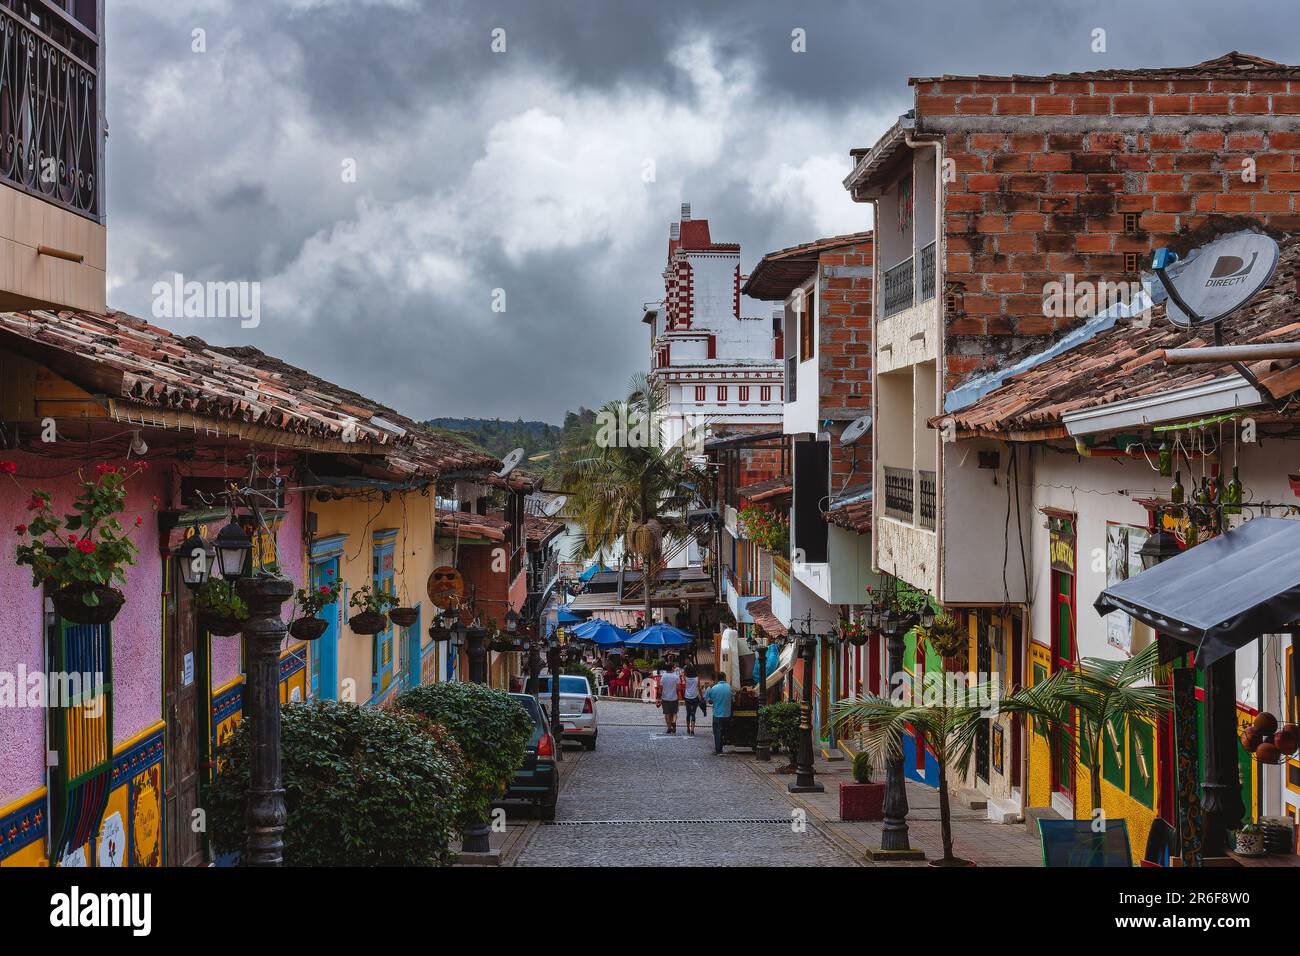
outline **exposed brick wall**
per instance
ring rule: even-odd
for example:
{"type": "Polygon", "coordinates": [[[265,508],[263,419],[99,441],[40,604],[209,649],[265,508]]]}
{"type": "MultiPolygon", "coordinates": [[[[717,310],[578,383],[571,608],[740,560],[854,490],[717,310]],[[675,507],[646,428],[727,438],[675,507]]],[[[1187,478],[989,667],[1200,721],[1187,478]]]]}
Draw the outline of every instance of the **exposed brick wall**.
{"type": "Polygon", "coordinates": [[[870,473],[871,435],[864,436],[853,450],[840,445],[837,438],[848,422],[869,412],[871,406],[872,294],[873,241],[867,241],[823,253],[819,259],[819,420],[832,420],[831,488],[839,489],[849,476],[855,454],[857,464],[853,484],[868,480],[870,473]]]}
{"type": "MultiPolygon", "coordinates": [[[[467,597],[472,593],[476,602],[477,611],[485,623],[490,619],[500,624],[504,621],[510,595],[510,582],[506,570],[494,570],[494,566],[504,569],[509,564],[498,554],[509,549],[508,542],[490,544],[462,547],[459,564],[467,588],[467,597]]],[[[468,613],[463,615],[468,624],[468,613]]]]}
{"type": "Polygon", "coordinates": [[[1138,273],[1126,271],[1126,253],[1136,254],[1139,269],[1149,268],[1151,250],[1204,227],[1211,216],[1244,216],[1280,232],[1300,231],[1300,79],[1222,77],[1174,78],[1152,74],[1150,78],[962,79],[917,82],[917,131],[941,134],[953,176],[945,184],[947,388],[979,369],[1003,363],[1011,355],[1040,347],[1082,320],[1044,316],[1043,287],[1072,273],[1076,281],[1136,281],[1138,273]],[[1243,159],[1254,161],[1254,181],[1243,178],[1243,159]]]}

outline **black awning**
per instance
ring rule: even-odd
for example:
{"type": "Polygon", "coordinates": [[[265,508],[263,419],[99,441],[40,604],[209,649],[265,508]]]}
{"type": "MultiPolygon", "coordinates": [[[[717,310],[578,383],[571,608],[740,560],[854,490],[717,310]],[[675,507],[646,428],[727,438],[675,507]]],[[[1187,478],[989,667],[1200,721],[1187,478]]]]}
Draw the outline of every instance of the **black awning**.
{"type": "Polygon", "coordinates": [[[1199,645],[1197,665],[1207,666],[1264,634],[1282,632],[1300,618],[1300,520],[1260,517],[1198,545],[1103,591],[1093,606],[1101,615],[1120,610],[1162,632],[1199,645]]]}

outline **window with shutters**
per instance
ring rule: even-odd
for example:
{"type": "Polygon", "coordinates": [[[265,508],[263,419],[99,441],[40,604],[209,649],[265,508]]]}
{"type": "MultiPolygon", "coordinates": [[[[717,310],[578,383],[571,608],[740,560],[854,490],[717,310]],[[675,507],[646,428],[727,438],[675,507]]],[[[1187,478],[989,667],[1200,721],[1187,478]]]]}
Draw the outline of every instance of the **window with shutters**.
{"type": "Polygon", "coordinates": [[[717,388],[717,401],[720,403],[725,403],[728,399],[728,386],[720,385],[717,388]]]}
{"type": "Polygon", "coordinates": [[[706,386],[695,386],[695,401],[698,403],[702,403],[706,401],[706,386]]]}
{"type": "Polygon", "coordinates": [[[771,401],[772,395],[772,386],[760,386],[760,401],[767,402],[771,401]]]}
{"type": "Polygon", "coordinates": [[[799,358],[800,362],[811,360],[814,354],[813,333],[813,313],[814,295],[812,289],[801,294],[799,317],[800,343],[799,358]]]}
{"type": "Polygon", "coordinates": [[[750,386],[738,386],[738,398],[741,403],[750,401],[750,386]]]}

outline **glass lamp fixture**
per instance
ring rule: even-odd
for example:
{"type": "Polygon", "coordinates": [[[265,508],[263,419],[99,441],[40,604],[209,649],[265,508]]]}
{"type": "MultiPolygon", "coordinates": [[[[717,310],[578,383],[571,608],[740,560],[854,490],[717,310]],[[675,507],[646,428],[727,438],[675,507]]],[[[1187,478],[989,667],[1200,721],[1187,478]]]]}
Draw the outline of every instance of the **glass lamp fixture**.
{"type": "Polygon", "coordinates": [[[252,540],[241,526],[232,519],[220,532],[214,542],[221,576],[228,582],[233,582],[242,576],[246,560],[252,549],[252,540]]]}
{"type": "Polygon", "coordinates": [[[1170,531],[1161,530],[1153,535],[1149,536],[1140,549],[1139,554],[1144,570],[1148,570],[1181,552],[1176,537],[1170,531]]]}
{"type": "Polygon", "coordinates": [[[934,624],[935,618],[935,611],[932,605],[927,601],[920,610],[919,615],[919,622],[921,626],[927,629],[931,628],[934,624]]]}
{"type": "Polygon", "coordinates": [[[191,590],[196,590],[208,581],[214,557],[201,535],[195,533],[179,545],[174,554],[179,564],[183,582],[191,590]]]}

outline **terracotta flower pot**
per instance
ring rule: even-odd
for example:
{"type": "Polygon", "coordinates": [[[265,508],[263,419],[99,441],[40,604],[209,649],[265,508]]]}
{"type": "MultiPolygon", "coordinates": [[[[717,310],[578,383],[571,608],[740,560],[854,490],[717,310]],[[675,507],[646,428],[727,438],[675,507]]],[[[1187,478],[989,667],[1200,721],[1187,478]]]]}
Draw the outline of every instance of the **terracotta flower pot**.
{"type": "Polygon", "coordinates": [[[840,819],[845,821],[856,820],[882,820],[886,787],[885,783],[841,783],[839,791],[840,805],[840,819]]]}
{"type": "Polygon", "coordinates": [[[51,600],[57,613],[67,621],[77,624],[99,625],[111,622],[118,614],[126,598],[121,591],[107,586],[82,584],[66,586],[55,591],[51,596],[51,600]],[[89,591],[95,593],[98,598],[98,604],[93,606],[86,605],[83,600],[83,595],[89,591]]]}
{"type": "Polygon", "coordinates": [[[328,627],[327,621],[314,617],[306,617],[296,619],[290,623],[288,630],[294,638],[304,641],[313,641],[319,639],[328,627]]]}
{"type": "Polygon", "coordinates": [[[363,636],[372,636],[386,629],[388,622],[387,616],[381,613],[372,611],[363,611],[348,619],[349,626],[354,633],[363,636]]]}
{"type": "Polygon", "coordinates": [[[389,610],[388,615],[393,624],[399,627],[409,627],[415,623],[418,617],[418,612],[415,608],[409,607],[395,607],[389,610]]]}

